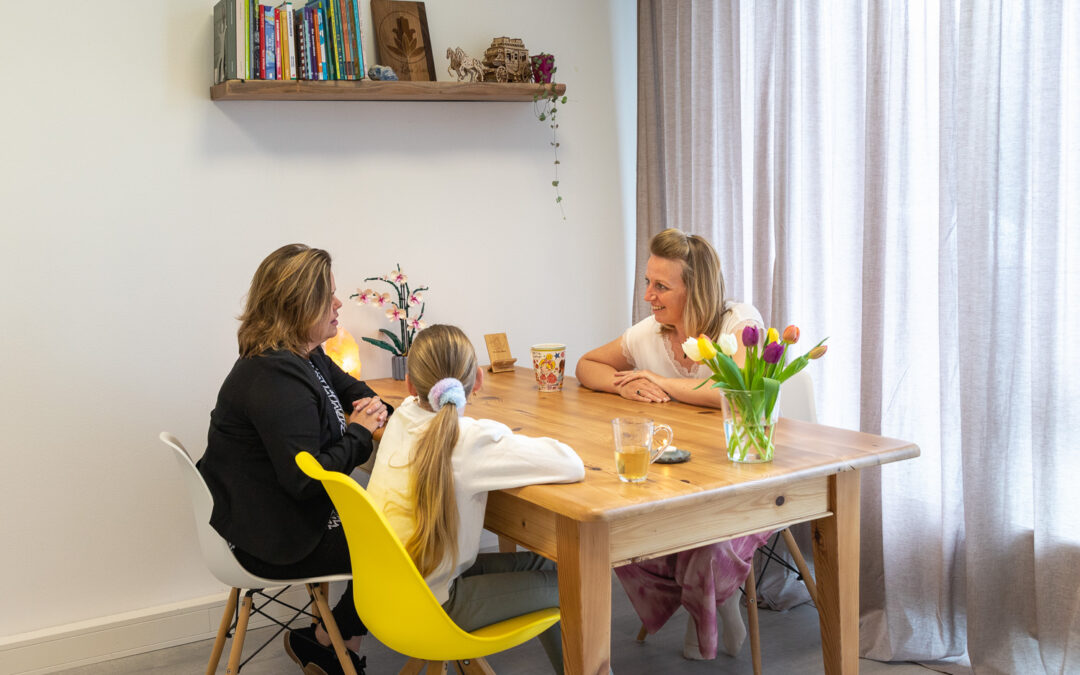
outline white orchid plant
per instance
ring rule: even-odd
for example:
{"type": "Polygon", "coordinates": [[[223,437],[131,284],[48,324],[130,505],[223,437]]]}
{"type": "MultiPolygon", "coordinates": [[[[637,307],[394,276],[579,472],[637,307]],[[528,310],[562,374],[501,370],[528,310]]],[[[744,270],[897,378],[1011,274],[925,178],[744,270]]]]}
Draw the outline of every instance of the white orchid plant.
{"type": "Polygon", "coordinates": [[[355,299],[358,304],[384,308],[387,319],[398,324],[397,332],[384,329],[379,330],[387,339],[363,337],[364,341],[386,350],[398,356],[407,356],[416,333],[427,325],[422,320],[426,305],[423,299],[422,292],[430,289],[426,285],[415,289],[410,287],[407,276],[398,264],[389,274],[365,278],[364,281],[379,281],[392,286],[393,293],[388,292],[380,293],[370,288],[358,289],[349,299],[355,299]],[[416,310],[415,316],[410,314],[416,310]]]}

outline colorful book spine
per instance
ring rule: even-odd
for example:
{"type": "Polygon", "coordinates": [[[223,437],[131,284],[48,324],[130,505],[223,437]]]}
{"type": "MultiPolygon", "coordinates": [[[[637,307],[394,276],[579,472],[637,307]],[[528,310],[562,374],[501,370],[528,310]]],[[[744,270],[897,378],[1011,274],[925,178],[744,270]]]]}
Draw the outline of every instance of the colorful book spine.
{"type": "Polygon", "coordinates": [[[249,32],[251,43],[251,49],[250,53],[252,62],[252,70],[251,75],[252,79],[265,79],[264,72],[265,66],[262,47],[262,17],[260,5],[256,0],[249,0],[249,32]]]}
{"type": "Polygon", "coordinates": [[[296,48],[297,64],[297,75],[298,79],[309,80],[310,78],[308,69],[307,32],[305,25],[305,16],[302,8],[294,11],[294,36],[296,48]]]}
{"type": "Polygon", "coordinates": [[[287,47],[287,52],[289,56],[288,62],[289,66],[287,74],[289,79],[295,80],[298,78],[297,59],[297,45],[294,18],[294,14],[292,2],[284,2],[283,16],[286,25],[285,30],[285,39],[287,47]]]}
{"type": "Polygon", "coordinates": [[[237,46],[238,54],[243,54],[243,58],[237,57],[237,66],[241,80],[252,80],[252,34],[251,23],[247,18],[251,12],[251,2],[247,0],[237,0],[237,46]]]}
{"type": "Polygon", "coordinates": [[[344,64],[344,77],[348,80],[355,80],[352,40],[352,24],[351,19],[348,13],[348,0],[334,0],[337,4],[338,14],[342,37],[344,64]]]}
{"type": "Polygon", "coordinates": [[[218,0],[213,7],[213,33],[214,37],[213,48],[213,83],[217,84],[227,79],[226,70],[227,59],[226,55],[227,47],[228,21],[226,15],[225,0],[218,0]]]}
{"type": "Polygon", "coordinates": [[[365,79],[366,69],[363,54],[362,23],[362,17],[359,5],[359,0],[349,0],[353,19],[355,42],[355,59],[357,79],[365,79]]]}
{"type": "Polygon", "coordinates": [[[287,49],[287,40],[285,40],[285,30],[287,25],[283,15],[283,10],[279,7],[274,9],[276,50],[277,79],[282,80],[288,79],[288,63],[289,55],[287,49]]]}
{"type": "Polygon", "coordinates": [[[333,59],[332,16],[329,10],[329,6],[326,0],[317,0],[317,6],[321,15],[323,32],[321,43],[327,64],[327,79],[335,79],[333,64],[333,59]]]}
{"type": "Polygon", "coordinates": [[[227,72],[227,76],[231,79],[246,79],[245,39],[244,30],[245,24],[243,0],[225,0],[226,13],[231,19],[231,26],[228,36],[232,46],[233,60],[232,69],[227,72]]]}
{"type": "Polygon", "coordinates": [[[283,63],[283,55],[281,49],[281,33],[280,10],[273,7],[272,12],[274,18],[275,52],[275,79],[282,79],[281,72],[281,67],[283,63]]]}
{"type": "Polygon", "coordinates": [[[337,31],[336,13],[333,0],[318,0],[318,4],[324,15],[326,53],[328,65],[328,79],[341,79],[339,68],[338,56],[339,44],[336,37],[337,31]]]}
{"type": "Polygon", "coordinates": [[[318,80],[319,69],[318,62],[317,39],[317,14],[314,6],[307,6],[303,8],[308,52],[308,64],[310,79],[314,80],[318,80]]]}
{"type": "Polygon", "coordinates": [[[327,50],[327,29],[325,12],[322,6],[316,7],[317,23],[317,29],[318,35],[317,39],[318,59],[319,69],[320,73],[319,80],[326,80],[330,79],[329,60],[327,50]]]}
{"type": "Polygon", "coordinates": [[[340,13],[337,10],[337,4],[336,0],[327,0],[327,4],[330,6],[332,15],[333,41],[333,47],[335,79],[341,80],[346,78],[344,64],[344,50],[342,38],[342,26],[340,13]]]}
{"type": "Polygon", "coordinates": [[[295,11],[293,19],[296,33],[296,77],[302,80],[311,80],[311,71],[310,69],[311,61],[308,57],[308,33],[307,18],[302,8],[295,11]]]}
{"type": "Polygon", "coordinates": [[[264,60],[265,65],[264,70],[264,79],[272,80],[277,79],[277,68],[276,51],[277,47],[275,37],[275,25],[273,12],[273,8],[268,6],[261,6],[263,20],[262,21],[262,32],[264,60]]]}

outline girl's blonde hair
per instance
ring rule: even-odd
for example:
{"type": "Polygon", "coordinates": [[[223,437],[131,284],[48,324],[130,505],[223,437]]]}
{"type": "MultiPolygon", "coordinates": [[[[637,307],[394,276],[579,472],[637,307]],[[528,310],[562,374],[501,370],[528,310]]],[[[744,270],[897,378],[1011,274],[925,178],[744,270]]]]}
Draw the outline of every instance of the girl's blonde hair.
{"type": "Polygon", "coordinates": [[[307,358],[313,326],[326,312],[332,301],[331,258],[328,252],[301,244],[290,244],[277,249],[263,260],[252,279],[238,333],[239,352],[242,357],[252,357],[269,350],[284,349],[307,358]]]}
{"type": "MultiPolygon", "coordinates": [[[[702,333],[716,340],[719,336],[723,317],[728,310],[725,306],[725,287],[719,257],[708,241],[697,235],[688,235],[677,228],[669,228],[655,235],[650,242],[650,253],[658,257],[682,262],[682,280],[687,289],[687,298],[683,313],[683,323],[688,336],[696,336],[702,333]]],[[[673,326],[663,325],[660,331],[665,332],[673,331],[673,326]]]]}
{"type": "MultiPolygon", "coordinates": [[[[448,403],[440,408],[419,441],[411,463],[410,486],[415,499],[415,531],[405,546],[422,575],[426,576],[434,571],[449,551],[456,566],[459,517],[456,503],[451,456],[459,436],[458,411],[456,404],[448,403]]],[[[473,345],[458,327],[447,325],[433,325],[418,333],[408,353],[407,373],[422,402],[427,402],[430,390],[443,378],[453,378],[461,382],[466,397],[471,393],[475,383],[477,361],[473,345]]]]}

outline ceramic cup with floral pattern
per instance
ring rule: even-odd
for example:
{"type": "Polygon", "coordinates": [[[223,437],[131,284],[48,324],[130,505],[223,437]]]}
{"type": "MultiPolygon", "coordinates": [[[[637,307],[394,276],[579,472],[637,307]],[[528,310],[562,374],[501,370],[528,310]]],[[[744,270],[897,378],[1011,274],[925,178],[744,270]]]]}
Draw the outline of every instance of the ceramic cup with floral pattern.
{"type": "Polygon", "coordinates": [[[565,365],[565,345],[556,343],[544,343],[531,346],[531,351],[534,370],[540,392],[561,391],[562,387],[565,365]]]}

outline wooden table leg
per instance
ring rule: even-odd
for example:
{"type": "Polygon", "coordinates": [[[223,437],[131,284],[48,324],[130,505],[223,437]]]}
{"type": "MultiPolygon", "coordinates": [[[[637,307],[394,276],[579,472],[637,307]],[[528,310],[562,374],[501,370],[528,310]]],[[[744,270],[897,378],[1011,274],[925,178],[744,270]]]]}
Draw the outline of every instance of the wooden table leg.
{"type": "Polygon", "coordinates": [[[556,526],[558,569],[565,675],[608,675],[610,668],[611,624],[611,572],[608,524],[604,522],[580,522],[559,516],[556,526]]]}
{"type": "Polygon", "coordinates": [[[498,535],[498,546],[499,552],[510,552],[512,553],[517,551],[517,544],[514,540],[502,535],[498,535]]]}
{"type": "Polygon", "coordinates": [[[819,600],[818,605],[825,675],[853,675],[858,673],[859,611],[859,546],[860,471],[845,471],[829,477],[829,507],[834,515],[813,521],[813,534],[815,569],[819,600]]]}

